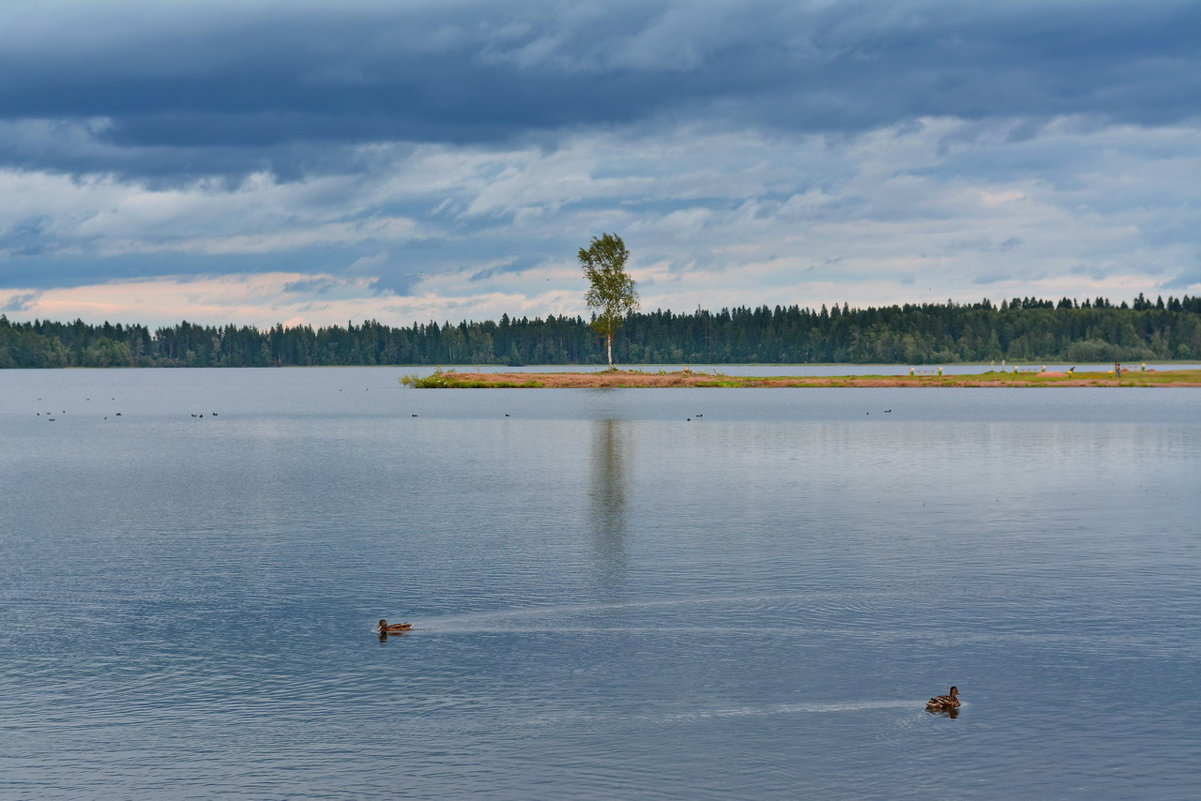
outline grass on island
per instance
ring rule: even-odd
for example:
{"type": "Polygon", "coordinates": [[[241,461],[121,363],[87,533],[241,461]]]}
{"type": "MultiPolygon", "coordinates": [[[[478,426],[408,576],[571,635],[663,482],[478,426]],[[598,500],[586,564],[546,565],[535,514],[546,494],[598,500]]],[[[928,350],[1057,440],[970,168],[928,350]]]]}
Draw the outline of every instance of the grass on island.
{"type": "Polygon", "coordinates": [[[607,370],[595,372],[509,373],[460,372],[438,368],[429,376],[405,375],[401,383],[417,388],[570,388],[715,387],[734,388],[757,387],[1017,387],[1062,386],[1100,386],[1115,387],[1188,386],[1201,387],[1201,370],[1123,370],[1119,378],[1112,371],[1083,373],[990,371],[976,374],[952,375],[921,373],[910,375],[780,376],[730,376],[714,371],[706,373],[689,370],[648,372],[636,370],[607,370]]]}
{"type": "Polygon", "coordinates": [[[543,384],[533,379],[523,381],[503,380],[503,378],[520,376],[522,374],[464,374],[453,371],[444,371],[440,367],[430,376],[423,377],[415,374],[405,376],[400,379],[403,384],[417,388],[542,388],[543,384]]]}

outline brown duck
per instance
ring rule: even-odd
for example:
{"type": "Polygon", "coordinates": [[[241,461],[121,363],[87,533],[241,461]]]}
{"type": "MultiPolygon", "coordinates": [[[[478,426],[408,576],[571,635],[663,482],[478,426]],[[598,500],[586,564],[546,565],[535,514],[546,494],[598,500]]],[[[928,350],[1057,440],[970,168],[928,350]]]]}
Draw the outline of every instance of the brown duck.
{"type": "Polygon", "coordinates": [[[378,625],[378,632],[382,634],[388,634],[401,633],[412,629],[412,624],[408,623],[403,623],[389,624],[386,619],[380,619],[378,625]]]}
{"type": "Polygon", "coordinates": [[[932,698],[927,702],[926,707],[927,711],[938,712],[946,712],[957,710],[960,706],[960,701],[958,697],[959,692],[957,686],[951,686],[950,690],[948,694],[936,696],[932,698]]]}

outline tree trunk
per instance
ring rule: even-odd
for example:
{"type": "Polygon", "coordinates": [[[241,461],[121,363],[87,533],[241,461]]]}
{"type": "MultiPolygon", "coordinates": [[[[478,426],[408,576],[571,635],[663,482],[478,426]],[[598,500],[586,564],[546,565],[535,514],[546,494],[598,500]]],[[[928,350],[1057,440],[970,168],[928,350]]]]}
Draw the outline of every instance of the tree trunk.
{"type": "Polygon", "coordinates": [[[610,370],[614,369],[612,351],[613,333],[611,332],[607,334],[606,339],[607,350],[608,366],[610,370]]]}

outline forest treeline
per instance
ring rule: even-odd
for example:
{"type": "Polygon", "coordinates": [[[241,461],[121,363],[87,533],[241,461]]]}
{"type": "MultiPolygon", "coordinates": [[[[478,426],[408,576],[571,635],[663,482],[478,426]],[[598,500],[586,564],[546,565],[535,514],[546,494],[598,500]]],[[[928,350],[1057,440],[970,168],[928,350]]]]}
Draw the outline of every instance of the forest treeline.
{"type": "MultiPolygon", "coordinates": [[[[989,301],[859,308],[778,306],[675,313],[663,310],[627,315],[614,344],[614,359],[625,364],[688,363],[935,363],[1050,360],[1087,363],[1091,362],[1201,359],[1201,296],[1150,300],[1140,294],[1132,304],[1095,300],[1015,298],[996,305],[989,301]]],[[[604,364],[605,342],[582,317],[511,318],[504,314],[500,321],[418,324],[397,328],[374,321],[327,327],[210,326],[184,322],[152,331],[144,325],[47,321],[15,322],[0,314],[0,368],[105,367],[240,367],[334,365],[459,365],[604,364]]]]}

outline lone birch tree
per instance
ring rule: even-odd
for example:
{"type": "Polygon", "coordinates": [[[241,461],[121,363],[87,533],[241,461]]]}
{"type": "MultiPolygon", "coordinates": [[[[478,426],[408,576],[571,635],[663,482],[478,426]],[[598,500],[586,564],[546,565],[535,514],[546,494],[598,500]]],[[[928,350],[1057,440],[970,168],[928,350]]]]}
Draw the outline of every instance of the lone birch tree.
{"type": "Polygon", "coordinates": [[[591,326],[605,338],[609,369],[614,369],[612,346],[615,333],[620,326],[626,314],[638,308],[638,297],[634,281],[624,270],[629,253],[620,237],[614,234],[603,233],[600,237],[593,237],[588,248],[579,250],[578,258],[584,274],[590,285],[585,297],[588,308],[596,314],[591,326]]]}

